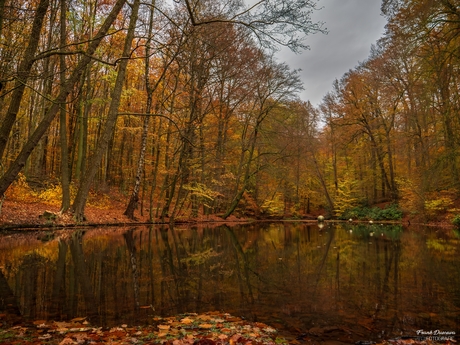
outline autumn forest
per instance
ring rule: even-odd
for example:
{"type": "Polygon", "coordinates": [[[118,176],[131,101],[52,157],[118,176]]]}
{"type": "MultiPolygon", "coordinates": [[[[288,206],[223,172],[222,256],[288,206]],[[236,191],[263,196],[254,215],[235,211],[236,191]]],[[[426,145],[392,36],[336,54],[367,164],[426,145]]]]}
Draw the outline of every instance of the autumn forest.
{"type": "Polygon", "coordinates": [[[383,0],[381,10],[388,22],[384,36],[372,46],[368,58],[335,82],[318,107],[298,97],[303,87],[298,72],[276,58],[274,52],[284,45],[297,52],[305,49],[305,36],[326,33],[323,24],[311,21],[312,13],[321,8],[321,1],[293,0],[248,2],[229,0],[0,0],[0,188],[1,202],[26,191],[30,198],[59,201],[61,212],[71,212],[77,221],[83,221],[89,194],[115,192],[124,197],[126,217],[133,219],[137,213],[149,214],[149,220],[194,219],[204,215],[259,217],[299,217],[320,212],[335,218],[359,217],[362,209],[384,204],[389,218],[401,217],[401,212],[432,219],[443,213],[454,219],[460,211],[455,208],[460,189],[460,0],[383,0]]]}

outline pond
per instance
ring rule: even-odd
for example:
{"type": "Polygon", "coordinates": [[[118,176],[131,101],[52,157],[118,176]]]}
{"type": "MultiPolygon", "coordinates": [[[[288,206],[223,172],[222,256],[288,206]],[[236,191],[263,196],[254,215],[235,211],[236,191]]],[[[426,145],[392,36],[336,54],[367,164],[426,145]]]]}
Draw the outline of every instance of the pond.
{"type": "Polygon", "coordinates": [[[19,313],[28,320],[67,320],[77,317],[86,317],[94,324],[105,326],[147,324],[156,316],[167,316],[190,312],[222,311],[253,321],[264,322],[301,341],[307,339],[334,339],[346,342],[386,339],[398,336],[415,336],[417,330],[460,333],[460,240],[457,232],[425,228],[344,223],[319,225],[299,222],[279,222],[232,226],[194,227],[178,226],[171,228],[156,225],[151,227],[60,230],[52,232],[25,232],[0,235],[0,313],[19,313]]]}

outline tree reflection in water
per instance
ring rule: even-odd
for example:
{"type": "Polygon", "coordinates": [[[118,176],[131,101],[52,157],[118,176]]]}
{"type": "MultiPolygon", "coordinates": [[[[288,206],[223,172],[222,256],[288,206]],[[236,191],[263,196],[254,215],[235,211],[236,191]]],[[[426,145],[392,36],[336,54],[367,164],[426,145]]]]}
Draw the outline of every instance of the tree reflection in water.
{"type": "Polygon", "coordinates": [[[460,330],[460,267],[459,262],[460,240],[453,233],[442,238],[434,231],[410,231],[394,226],[337,224],[320,229],[315,225],[291,222],[207,228],[156,227],[131,229],[109,228],[91,230],[59,231],[51,241],[42,243],[32,235],[11,235],[2,239],[0,257],[0,287],[2,312],[17,313],[28,319],[68,319],[85,316],[94,324],[110,326],[120,324],[149,323],[154,315],[166,316],[188,312],[222,311],[263,322],[293,333],[337,332],[337,336],[351,332],[368,337],[412,334],[417,329],[460,330]]]}

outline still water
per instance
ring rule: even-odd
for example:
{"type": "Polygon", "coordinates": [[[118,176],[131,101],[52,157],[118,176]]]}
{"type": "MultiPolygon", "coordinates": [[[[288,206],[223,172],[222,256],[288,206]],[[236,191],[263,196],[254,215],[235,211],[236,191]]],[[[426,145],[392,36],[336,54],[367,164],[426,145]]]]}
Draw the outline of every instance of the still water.
{"type": "Polygon", "coordinates": [[[433,228],[414,228],[404,229],[400,226],[329,224],[321,229],[315,224],[281,222],[233,226],[201,227],[150,227],[59,230],[53,233],[23,233],[0,235],[0,312],[18,313],[30,320],[52,320],[88,317],[92,324],[107,326],[150,323],[154,315],[168,316],[188,312],[222,311],[254,321],[264,322],[294,336],[329,336],[347,340],[389,338],[397,336],[413,336],[417,330],[437,330],[460,333],[460,239],[456,231],[439,231],[433,228]]]}

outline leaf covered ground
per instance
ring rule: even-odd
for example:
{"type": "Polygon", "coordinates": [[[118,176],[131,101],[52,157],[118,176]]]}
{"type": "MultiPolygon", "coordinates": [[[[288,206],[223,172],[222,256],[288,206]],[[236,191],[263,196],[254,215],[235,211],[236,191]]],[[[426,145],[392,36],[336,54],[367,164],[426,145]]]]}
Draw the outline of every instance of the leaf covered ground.
{"type": "MultiPolygon", "coordinates": [[[[32,345],[45,344],[54,345],[111,344],[115,345],[150,344],[173,345],[272,345],[287,344],[296,345],[307,344],[339,345],[344,343],[332,340],[319,342],[309,338],[306,334],[296,339],[283,338],[277,330],[263,323],[255,322],[249,322],[226,313],[211,312],[202,314],[191,313],[179,315],[174,317],[154,317],[151,324],[142,326],[135,326],[121,325],[117,327],[107,328],[93,326],[84,318],[76,318],[68,322],[46,321],[37,320],[32,322],[9,327],[1,320],[4,315],[0,315],[0,344],[20,345],[32,345]]],[[[354,345],[421,345],[456,344],[455,338],[439,341],[426,338],[398,338],[377,343],[369,341],[359,341],[354,345]]]]}
{"type": "Polygon", "coordinates": [[[154,344],[177,345],[216,345],[223,344],[237,345],[242,344],[265,345],[288,343],[285,339],[280,337],[275,329],[263,323],[251,323],[225,313],[208,313],[204,314],[185,314],[175,317],[162,318],[156,317],[152,319],[152,324],[144,326],[135,326],[121,325],[117,327],[108,328],[96,327],[92,325],[84,318],[77,318],[67,322],[43,321],[38,320],[28,324],[27,323],[7,328],[0,327],[0,343],[7,344],[57,344],[62,345],[85,344],[154,344]]]}

